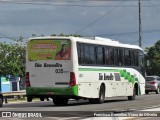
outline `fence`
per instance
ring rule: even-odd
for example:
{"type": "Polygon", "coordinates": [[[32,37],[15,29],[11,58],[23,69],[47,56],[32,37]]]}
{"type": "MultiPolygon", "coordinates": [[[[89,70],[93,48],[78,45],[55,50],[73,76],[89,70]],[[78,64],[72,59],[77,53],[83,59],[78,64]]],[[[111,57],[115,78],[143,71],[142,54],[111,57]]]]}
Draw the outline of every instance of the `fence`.
{"type": "Polygon", "coordinates": [[[26,91],[24,90],[20,90],[22,91],[16,91],[6,92],[2,92],[5,104],[6,103],[8,103],[7,98],[13,97],[16,96],[26,96],[26,91]]]}

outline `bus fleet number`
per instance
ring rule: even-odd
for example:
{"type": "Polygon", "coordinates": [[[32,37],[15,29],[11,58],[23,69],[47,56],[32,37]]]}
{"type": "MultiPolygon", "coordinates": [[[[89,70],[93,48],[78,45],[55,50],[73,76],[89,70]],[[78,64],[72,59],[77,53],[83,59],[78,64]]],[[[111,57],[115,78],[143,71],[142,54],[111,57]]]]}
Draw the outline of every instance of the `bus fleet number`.
{"type": "Polygon", "coordinates": [[[57,69],[56,68],[55,73],[63,73],[63,69],[57,69]]]}

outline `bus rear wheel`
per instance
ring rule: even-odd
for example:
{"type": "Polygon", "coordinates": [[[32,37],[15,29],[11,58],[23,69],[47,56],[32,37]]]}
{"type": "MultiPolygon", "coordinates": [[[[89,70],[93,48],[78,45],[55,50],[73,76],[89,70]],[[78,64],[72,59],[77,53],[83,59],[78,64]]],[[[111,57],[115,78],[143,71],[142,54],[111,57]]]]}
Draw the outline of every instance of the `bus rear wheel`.
{"type": "Polygon", "coordinates": [[[92,99],[89,99],[89,103],[94,104],[100,104],[104,103],[105,97],[105,89],[104,85],[101,85],[99,93],[99,97],[94,99],[90,98],[92,99]]]}
{"type": "Polygon", "coordinates": [[[99,98],[96,99],[97,103],[100,104],[104,103],[105,97],[105,89],[104,85],[101,85],[99,94],[99,98]]]}
{"type": "Polygon", "coordinates": [[[64,106],[68,104],[68,98],[53,98],[53,103],[57,106],[64,106]]]}
{"type": "Polygon", "coordinates": [[[31,96],[27,96],[27,102],[32,102],[32,98],[33,99],[31,96]]]}
{"type": "Polygon", "coordinates": [[[160,88],[159,85],[156,91],[156,94],[159,94],[160,92],[160,88]]]}
{"type": "Polygon", "coordinates": [[[40,97],[40,101],[44,101],[45,98],[44,97],[40,97]]]}
{"type": "Polygon", "coordinates": [[[135,100],[136,96],[136,87],[134,87],[133,94],[132,96],[128,96],[128,100],[135,100]]]}

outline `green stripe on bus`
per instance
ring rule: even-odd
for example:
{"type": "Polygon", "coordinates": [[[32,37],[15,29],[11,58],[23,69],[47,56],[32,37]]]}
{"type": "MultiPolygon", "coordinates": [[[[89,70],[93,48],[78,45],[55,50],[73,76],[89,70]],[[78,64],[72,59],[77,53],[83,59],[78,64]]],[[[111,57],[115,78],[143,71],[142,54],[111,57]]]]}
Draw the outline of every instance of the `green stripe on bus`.
{"type": "Polygon", "coordinates": [[[76,85],[72,87],[60,88],[55,88],[47,87],[49,88],[43,87],[26,87],[27,96],[28,95],[74,95],[78,96],[78,85],[76,85]]]}
{"type": "MultiPolygon", "coordinates": [[[[125,78],[125,80],[129,80],[127,81],[132,82],[132,85],[134,85],[134,83],[139,81],[138,78],[133,75],[132,75],[128,72],[125,70],[120,70],[120,76],[125,78]]],[[[139,85],[138,88],[138,95],[141,95],[141,90],[139,89],[141,89],[139,85]]]]}
{"type": "Polygon", "coordinates": [[[133,85],[135,82],[136,81],[138,81],[138,78],[134,77],[134,75],[131,75],[129,71],[128,73],[126,70],[120,70],[120,76],[125,78],[125,80],[129,80],[127,81],[132,82],[133,85]]]}
{"type": "Polygon", "coordinates": [[[119,72],[119,70],[115,69],[103,69],[91,68],[79,68],[79,71],[99,71],[112,72],[119,72]]]}
{"type": "Polygon", "coordinates": [[[135,78],[133,74],[132,76],[129,71],[128,73],[124,68],[124,70],[112,69],[104,69],[90,68],[79,68],[79,71],[98,71],[111,72],[119,72],[120,73],[120,77],[122,77],[126,79],[124,80],[128,80],[128,81],[133,83],[133,85],[135,81],[138,81],[138,78],[135,78]]]}
{"type": "MultiPolygon", "coordinates": [[[[138,78],[133,75],[130,74],[130,72],[128,72],[124,69],[119,70],[117,69],[104,69],[90,68],[79,68],[79,71],[98,71],[111,72],[119,72],[120,76],[121,77],[122,77],[126,80],[128,80],[128,82],[132,83],[133,86],[136,81],[138,82],[138,78]]],[[[140,87],[139,85],[138,94],[141,95],[140,87]]]]}

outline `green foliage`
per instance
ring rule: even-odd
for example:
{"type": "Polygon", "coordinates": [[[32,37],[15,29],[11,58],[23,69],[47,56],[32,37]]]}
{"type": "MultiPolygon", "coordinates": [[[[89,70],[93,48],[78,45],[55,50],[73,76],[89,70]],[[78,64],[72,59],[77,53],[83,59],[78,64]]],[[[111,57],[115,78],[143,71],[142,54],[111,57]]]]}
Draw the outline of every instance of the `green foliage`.
{"type": "Polygon", "coordinates": [[[8,44],[4,42],[0,42],[0,67],[1,75],[4,76],[9,74],[14,76],[18,75],[19,76],[24,76],[25,72],[25,56],[26,52],[25,49],[27,49],[23,46],[21,46],[17,43],[18,44],[8,44]]]}
{"type": "Polygon", "coordinates": [[[155,44],[154,46],[147,48],[146,47],[147,57],[146,55],[146,60],[149,60],[149,66],[146,67],[147,76],[148,75],[159,75],[160,77],[160,40],[158,40],[155,44]]]}

